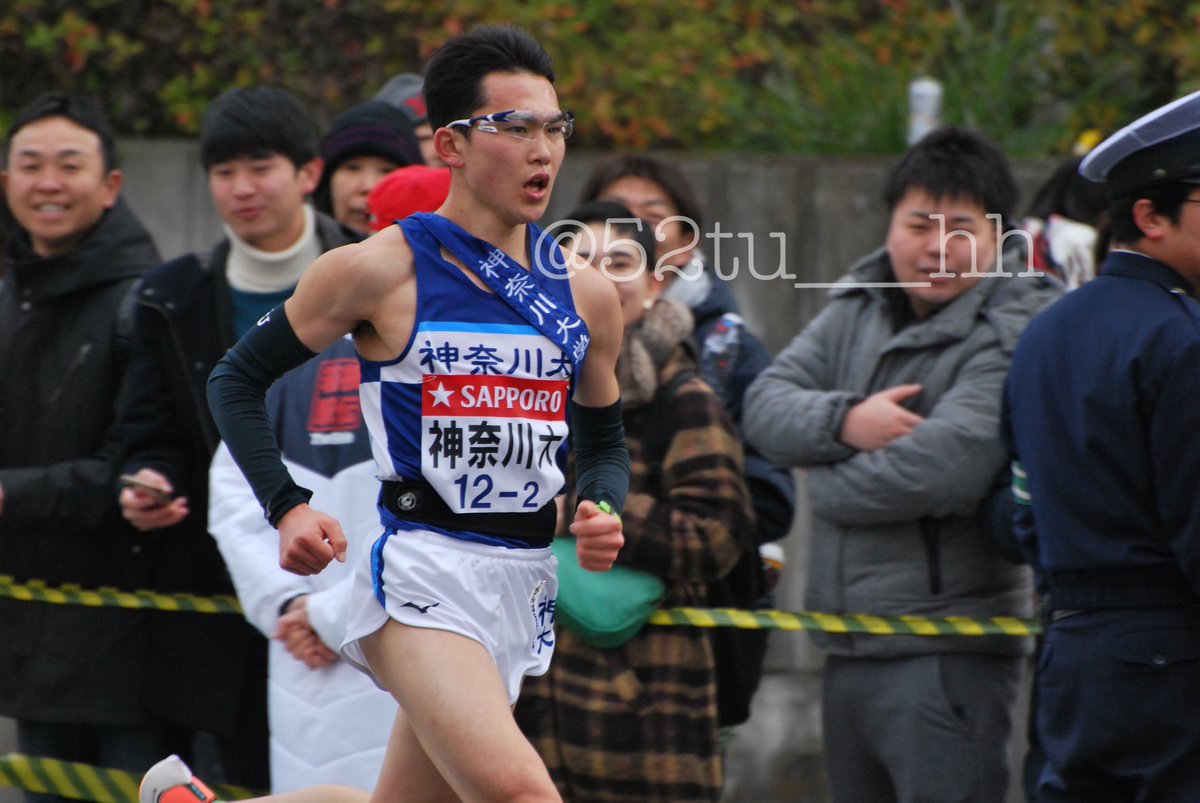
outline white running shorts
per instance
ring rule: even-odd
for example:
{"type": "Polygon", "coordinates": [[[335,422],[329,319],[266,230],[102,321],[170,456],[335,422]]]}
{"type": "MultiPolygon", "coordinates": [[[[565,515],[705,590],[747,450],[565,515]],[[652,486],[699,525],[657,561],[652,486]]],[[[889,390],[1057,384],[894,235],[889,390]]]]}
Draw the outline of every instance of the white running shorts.
{"type": "Polygon", "coordinates": [[[557,592],[557,563],[550,548],[513,549],[462,540],[424,530],[384,531],[370,549],[362,550],[354,572],[346,639],[340,648],[343,658],[377,682],[357,641],[377,631],[390,618],[408,626],[441,629],[461,635],[480,643],[491,655],[508,690],[510,705],[516,702],[524,675],[543,675],[548,669],[554,645],[554,609],[557,592]]]}

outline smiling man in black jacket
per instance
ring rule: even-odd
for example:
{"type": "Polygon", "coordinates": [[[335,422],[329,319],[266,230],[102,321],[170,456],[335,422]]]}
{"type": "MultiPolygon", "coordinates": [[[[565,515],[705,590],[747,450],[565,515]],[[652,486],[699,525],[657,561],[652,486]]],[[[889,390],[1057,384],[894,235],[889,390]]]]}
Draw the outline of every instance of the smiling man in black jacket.
{"type": "MultiPolygon", "coordinates": [[[[137,278],[160,260],[150,235],[120,198],[122,178],[115,164],[112,126],[92,100],[57,92],[40,96],[20,112],[8,133],[0,179],[15,224],[5,245],[6,278],[0,282],[0,575],[12,575],[18,583],[39,579],[53,585],[136,587],[142,580],[135,533],[122,522],[113,498],[119,456],[113,420],[126,365],[128,301],[137,278]]],[[[0,600],[0,715],[17,718],[19,747],[28,754],[134,769],[162,750],[138,701],[143,665],[145,616],[143,612],[5,600],[0,600]]],[[[60,800],[53,796],[29,795],[29,801],[60,800]]]]}

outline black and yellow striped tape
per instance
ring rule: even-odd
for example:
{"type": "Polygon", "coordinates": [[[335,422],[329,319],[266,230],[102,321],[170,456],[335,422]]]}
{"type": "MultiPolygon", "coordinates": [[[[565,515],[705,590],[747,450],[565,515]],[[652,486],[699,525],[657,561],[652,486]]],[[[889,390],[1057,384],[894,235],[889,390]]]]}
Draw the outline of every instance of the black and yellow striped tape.
{"type": "MultiPolygon", "coordinates": [[[[0,786],[12,787],[40,794],[51,794],[74,800],[91,801],[98,803],[138,803],[138,791],[141,775],[115,769],[97,767],[85,764],[9,753],[0,755],[0,786]]],[[[213,785],[213,791],[222,800],[245,800],[262,794],[238,786],[213,785]]]]}
{"type": "Polygon", "coordinates": [[[648,623],[656,625],[680,625],[698,627],[734,627],[747,629],[814,630],[832,633],[849,633],[879,635],[952,636],[1032,636],[1042,632],[1038,620],[1007,617],[980,619],[953,616],[942,618],[911,616],[888,617],[859,614],[836,615],[819,613],[793,613],[771,610],[674,608],[659,610],[653,613],[648,623]]]}
{"type": "Polygon", "coordinates": [[[215,614],[242,614],[242,609],[236,597],[226,596],[205,597],[188,594],[166,594],[144,590],[128,592],[110,588],[86,589],[71,584],[55,587],[47,586],[43,581],[33,580],[18,585],[11,576],[0,575],[0,598],[42,602],[54,604],[71,604],[95,607],[116,607],[130,609],[175,611],[215,614]]]}
{"type": "MultiPolygon", "coordinates": [[[[735,609],[674,608],[656,611],[648,622],[654,626],[733,627],[747,629],[772,629],[789,631],[814,630],[836,633],[852,633],[876,635],[963,636],[1003,635],[1008,636],[1029,636],[1041,633],[1037,620],[1006,617],[983,619],[964,617],[937,618],[912,616],[886,617],[862,614],[838,615],[819,613],[793,613],[771,610],[752,611],[735,609]]],[[[231,596],[202,597],[188,594],[166,594],[149,591],[126,592],[107,588],[88,590],[73,586],[49,587],[37,580],[17,585],[12,577],[0,575],[0,598],[61,604],[75,604],[96,607],[115,607],[215,614],[240,614],[242,610],[238,600],[231,596]]]]}

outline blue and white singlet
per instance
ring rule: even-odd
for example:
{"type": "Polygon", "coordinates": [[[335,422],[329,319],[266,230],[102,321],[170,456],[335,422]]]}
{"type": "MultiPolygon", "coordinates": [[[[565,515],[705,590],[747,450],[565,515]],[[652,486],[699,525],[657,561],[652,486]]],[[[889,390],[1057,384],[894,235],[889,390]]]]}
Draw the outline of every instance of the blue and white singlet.
{"type": "MultiPolygon", "coordinates": [[[[567,411],[573,367],[570,355],[531,325],[500,298],[474,284],[458,267],[442,258],[438,241],[422,226],[408,220],[400,223],[413,253],[417,301],[413,334],[400,357],[387,363],[361,359],[361,403],[381,481],[428,482],[454,513],[533,513],[562,492],[568,441],[567,411]]],[[[534,308],[575,310],[568,280],[536,275],[529,289],[534,308]]],[[[407,530],[415,526],[379,507],[384,527],[407,530]]],[[[465,534],[419,525],[457,538],[465,534]]]]}

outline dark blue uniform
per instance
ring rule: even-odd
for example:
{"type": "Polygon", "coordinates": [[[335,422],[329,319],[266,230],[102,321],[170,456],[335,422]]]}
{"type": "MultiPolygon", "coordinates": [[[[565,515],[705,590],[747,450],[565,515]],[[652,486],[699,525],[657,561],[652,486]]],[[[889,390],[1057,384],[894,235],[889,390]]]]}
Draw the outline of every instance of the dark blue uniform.
{"type": "Polygon", "coordinates": [[[1027,478],[1018,496],[1017,533],[1034,560],[1050,617],[1038,673],[1037,732],[1048,759],[1040,779],[1039,801],[1200,801],[1200,306],[1182,277],[1166,265],[1143,255],[1122,251],[1111,254],[1100,277],[1056,303],[1030,323],[1014,355],[1005,394],[1003,437],[1027,478]]]}

